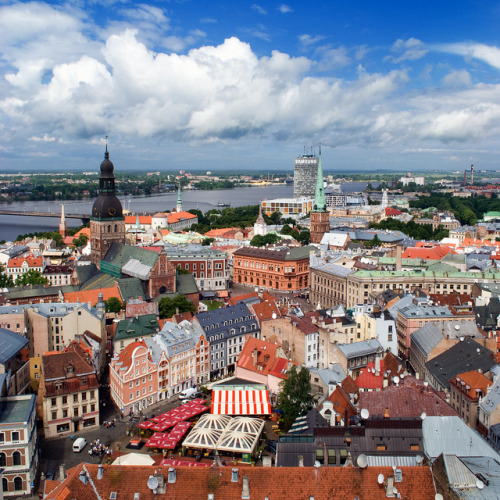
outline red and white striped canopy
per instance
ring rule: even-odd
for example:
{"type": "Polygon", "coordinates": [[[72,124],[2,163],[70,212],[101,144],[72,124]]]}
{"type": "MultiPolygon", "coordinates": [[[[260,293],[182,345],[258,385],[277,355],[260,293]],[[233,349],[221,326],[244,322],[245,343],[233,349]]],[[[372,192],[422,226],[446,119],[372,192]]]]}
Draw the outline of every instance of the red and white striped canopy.
{"type": "Polygon", "coordinates": [[[269,399],[269,395],[268,391],[264,389],[254,390],[217,390],[215,389],[212,394],[211,414],[220,415],[266,415],[271,414],[271,405],[269,399]]]}

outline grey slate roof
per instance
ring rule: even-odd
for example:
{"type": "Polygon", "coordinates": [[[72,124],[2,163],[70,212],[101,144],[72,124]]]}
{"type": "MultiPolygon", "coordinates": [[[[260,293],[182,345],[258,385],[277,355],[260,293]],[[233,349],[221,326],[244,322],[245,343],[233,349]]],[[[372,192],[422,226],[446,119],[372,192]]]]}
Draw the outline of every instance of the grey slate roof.
{"type": "Polygon", "coordinates": [[[381,344],[375,339],[370,339],[365,341],[346,344],[338,344],[339,350],[349,359],[376,353],[376,352],[383,351],[381,344]]]}
{"type": "Polygon", "coordinates": [[[411,334],[411,342],[416,345],[426,358],[432,350],[442,340],[448,336],[451,339],[457,339],[461,337],[484,338],[473,321],[459,322],[461,321],[444,321],[442,322],[430,322],[420,328],[411,334]]]}
{"type": "Polygon", "coordinates": [[[30,395],[24,395],[12,396],[0,398],[0,422],[3,424],[27,423],[35,408],[37,398],[35,394],[30,395]]]}
{"type": "Polygon", "coordinates": [[[472,339],[466,338],[464,341],[460,342],[443,353],[436,357],[426,363],[427,370],[437,379],[441,386],[449,389],[450,385],[448,381],[460,373],[481,369],[485,374],[496,364],[493,352],[478,343],[472,339]]]}
{"type": "Polygon", "coordinates": [[[476,319],[477,323],[481,328],[488,329],[496,329],[497,323],[497,319],[500,314],[500,301],[498,296],[492,296],[488,304],[484,306],[475,306],[473,309],[476,315],[476,319]]]}
{"type": "Polygon", "coordinates": [[[500,401],[500,378],[497,377],[486,396],[480,400],[479,407],[485,414],[489,415],[497,408],[500,401]]]}
{"type": "Polygon", "coordinates": [[[490,457],[498,460],[499,455],[482,437],[478,432],[472,429],[458,416],[428,416],[423,420],[422,425],[425,454],[433,460],[443,453],[455,455],[459,457],[490,457]]]}
{"type": "Polygon", "coordinates": [[[8,329],[0,328],[0,364],[5,364],[13,357],[24,347],[28,344],[28,339],[23,336],[8,329]]]}
{"type": "Polygon", "coordinates": [[[231,329],[236,329],[236,334],[240,334],[241,327],[246,327],[246,333],[260,331],[256,320],[246,305],[240,302],[235,305],[221,308],[211,311],[203,312],[196,315],[197,319],[205,332],[208,342],[214,341],[216,336],[222,335],[224,340],[231,337],[231,329]]]}

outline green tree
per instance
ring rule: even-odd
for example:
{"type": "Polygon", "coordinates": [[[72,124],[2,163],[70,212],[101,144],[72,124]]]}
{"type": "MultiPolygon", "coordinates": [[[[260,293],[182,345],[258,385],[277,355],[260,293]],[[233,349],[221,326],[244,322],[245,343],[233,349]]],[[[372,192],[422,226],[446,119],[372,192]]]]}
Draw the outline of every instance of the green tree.
{"type": "Polygon", "coordinates": [[[194,304],[190,301],[183,295],[178,295],[172,299],[173,298],[168,297],[164,297],[160,299],[159,304],[159,310],[160,318],[164,319],[166,318],[170,318],[179,311],[179,313],[188,312],[195,313],[195,308],[194,304]]]}
{"type": "Polygon", "coordinates": [[[272,244],[276,243],[280,241],[280,237],[275,233],[269,233],[264,236],[260,235],[257,235],[253,237],[250,243],[250,245],[257,247],[261,247],[272,244]]]}
{"type": "Polygon", "coordinates": [[[13,287],[14,283],[12,277],[5,274],[4,273],[4,268],[1,264],[0,267],[0,288],[6,288],[13,287]]]}
{"type": "Polygon", "coordinates": [[[72,245],[75,247],[82,247],[86,245],[88,241],[88,237],[86,234],[82,233],[79,237],[74,239],[72,245]]]}
{"type": "Polygon", "coordinates": [[[202,240],[202,246],[210,246],[215,240],[215,238],[206,238],[202,240]]]}
{"type": "Polygon", "coordinates": [[[25,273],[17,278],[15,282],[15,286],[22,286],[42,284],[48,284],[49,280],[42,275],[39,271],[34,270],[30,270],[25,273]]]}
{"type": "Polygon", "coordinates": [[[310,242],[310,231],[308,230],[304,230],[300,232],[300,233],[296,238],[298,242],[305,246],[309,244],[310,242]]]}
{"type": "Polygon", "coordinates": [[[117,313],[119,313],[125,307],[123,303],[116,297],[110,297],[109,299],[104,301],[106,306],[106,312],[117,313]]]}
{"type": "Polygon", "coordinates": [[[285,431],[287,431],[298,417],[304,415],[314,406],[315,400],[311,393],[311,387],[309,375],[309,371],[303,366],[299,372],[294,364],[286,373],[287,378],[280,382],[280,392],[278,396],[278,407],[283,413],[285,431]]]}

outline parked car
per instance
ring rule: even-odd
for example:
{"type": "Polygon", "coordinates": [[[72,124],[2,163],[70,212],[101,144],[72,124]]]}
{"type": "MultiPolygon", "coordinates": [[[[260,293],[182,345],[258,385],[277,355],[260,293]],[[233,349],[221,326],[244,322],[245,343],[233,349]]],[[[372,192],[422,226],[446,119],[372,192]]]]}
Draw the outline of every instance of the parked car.
{"type": "Polygon", "coordinates": [[[190,397],[192,399],[194,399],[202,397],[202,393],[197,391],[198,392],[193,393],[190,397]]]}

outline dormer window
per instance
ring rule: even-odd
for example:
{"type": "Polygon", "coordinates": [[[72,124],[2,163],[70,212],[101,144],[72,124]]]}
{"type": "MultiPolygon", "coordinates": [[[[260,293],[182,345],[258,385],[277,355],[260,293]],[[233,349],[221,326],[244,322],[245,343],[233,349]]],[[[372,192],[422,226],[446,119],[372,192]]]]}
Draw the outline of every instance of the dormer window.
{"type": "Polygon", "coordinates": [[[62,388],[62,382],[56,382],[55,387],[56,385],[56,390],[61,390],[62,388]]]}
{"type": "Polygon", "coordinates": [[[74,368],[72,364],[68,364],[66,368],[66,375],[69,376],[74,374],[74,368]]]}

